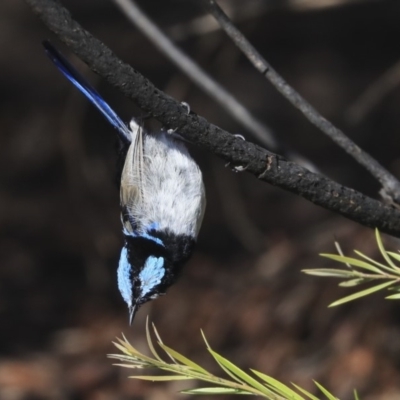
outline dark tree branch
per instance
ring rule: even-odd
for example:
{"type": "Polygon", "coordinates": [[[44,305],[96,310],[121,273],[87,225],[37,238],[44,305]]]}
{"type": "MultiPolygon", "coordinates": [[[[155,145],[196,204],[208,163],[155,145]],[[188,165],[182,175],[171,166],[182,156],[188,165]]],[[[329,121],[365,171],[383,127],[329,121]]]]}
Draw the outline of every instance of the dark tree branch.
{"type": "Polygon", "coordinates": [[[246,129],[259,139],[261,144],[265,145],[271,151],[285,155],[289,159],[298,163],[314,172],[318,172],[318,170],[312,162],[278,141],[269,127],[264,124],[253,115],[230,93],[209,75],[194,61],[175,45],[150,19],[138,6],[134,0],[113,0],[125,15],[150,41],[201,89],[213,99],[246,129]]]}
{"type": "Polygon", "coordinates": [[[235,119],[246,129],[253,133],[261,142],[273,151],[279,152],[279,146],[271,130],[255,117],[230,93],[209,75],[196,63],[174,44],[142,11],[134,1],[128,0],[113,0],[131,22],[166,56],[198,86],[202,90],[215,100],[235,119]]]}
{"type": "Polygon", "coordinates": [[[265,76],[280,93],[295,107],[300,110],[307,119],[349,154],[367,170],[373,177],[379,181],[382,186],[383,196],[391,199],[400,205],[400,182],[376,160],[358,146],[341,131],[325,118],[309,103],[282,78],[250,43],[242,33],[237,29],[229,18],[214,0],[203,0],[206,8],[216,19],[224,30],[236,45],[246,56],[258,71],[265,76]]]}
{"type": "Polygon", "coordinates": [[[239,166],[259,179],[301,196],[310,201],[327,209],[338,213],[352,220],[369,227],[376,227],[384,232],[400,237],[400,211],[319,175],[249,142],[243,140],[209,123],[203,118],[193,113],[187,114],[186,108],[176,101],[156,88],[150,82],[134,69],[117,58],[112,51],[73,20],[69,12],[56,0],[24,0],[42,20],[76,55],[86,62],[91,69],[96,72],[138,105],[143,110],[151,115],[169,128],[177,128],[180,134],[192,142],[200,145],[229,162],[234,166],[239,166]]]}

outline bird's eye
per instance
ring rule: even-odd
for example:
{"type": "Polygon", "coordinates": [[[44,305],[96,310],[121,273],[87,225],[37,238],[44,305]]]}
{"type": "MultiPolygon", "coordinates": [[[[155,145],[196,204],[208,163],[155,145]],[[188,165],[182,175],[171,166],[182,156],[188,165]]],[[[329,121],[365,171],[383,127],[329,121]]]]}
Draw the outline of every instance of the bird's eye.
{"type": "Polygon", "coordinates": [[[132,301],[132,283],[130,277],[131,270],[131,266],[128,260],[128,252],[126,247],[123,247],[121,252],[119,264],[117,272],[118,278],[118,286],[122,296],[125,302],[131,307],[132,301]]]}
{"type": "Polygon", "coordinates": [[[162,257],[149,256],[146,261],[143,268],[139,274],[139,278],[141,286],[141,296],[143,297],[161,283],[161,281],[165,274],[164,262],[164,258],[162,257]]]}

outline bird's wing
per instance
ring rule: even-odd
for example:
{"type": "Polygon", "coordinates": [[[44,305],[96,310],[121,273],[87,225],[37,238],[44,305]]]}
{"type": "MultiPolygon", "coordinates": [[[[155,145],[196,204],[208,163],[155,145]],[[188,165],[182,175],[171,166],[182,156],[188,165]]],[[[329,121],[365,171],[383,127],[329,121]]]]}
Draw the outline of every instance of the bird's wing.
{"type": "Polygon", "coordinates": [[[124,232],[127,234],[134,234],[134,231],[137,230],[137,222],[135,218],[135,210],[140,209],[144,198],[143,173],[144,164],[143,143],[143,130],[139,125],[135,131],[131,132],[132,141],[127,153],[121,178],[120,197],[122,212],[122,220],[124,228],[124,232]]]}

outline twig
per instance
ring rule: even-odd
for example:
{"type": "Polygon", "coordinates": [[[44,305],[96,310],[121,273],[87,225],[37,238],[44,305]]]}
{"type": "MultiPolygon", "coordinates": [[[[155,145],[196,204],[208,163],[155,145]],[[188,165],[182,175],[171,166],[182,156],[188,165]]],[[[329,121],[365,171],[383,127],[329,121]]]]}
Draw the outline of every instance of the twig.
{"type": "Polygon", "coordinates": [[[235,44],[246,56],[258,71],[267,78],[278,91],[295,107],[300,110],[307,119],[349,154],[357,161],[374,177],[379,181],[382,186],[383,194],[385,198],[390,198],[400,205],[400,182],[388,171],[373,158],[369,154],[365,152],[329,121],[317,112],[313,106],[309,103],[283,79],[250,43],[245,37],[233,24],[229,18],[218,5],[214,0],[203,0],[207,9],[217,20],[225,31],[235,44]]]}
{"type": "MultiPolygon", "coordinates": [[[[291,12],[308,12],[316,10],[349,6],[354,4],[366,2],[375,0],[289,0],[283,1],[249,0],[245,1],[225,0],[223,4],[228,14],[235,23],[244,23],[255,18],[259,19],[266,14],[278,10],[287,10],[291,12]]],[[[179,22],[167,30],[168,35],[176,40],[183,40],[193,36],[199,36],[221,30],[221,26],[209,14],[195,17],[191,20],[179,22]]]]}
{"type": "MultiPolygon", "coordinates": [[[[206,15],[197,16],[190,20],[182,21],[168,28],[167,32],[169,36],[176,40],[183,40],[188,38],[191,36],[202,36],[209,33],[221,30],[221,27],[215,19],[207,13],[206,15]]],[[[228,0],[223,3],[234,12],[234,20],[241,23],[261,17],[265,14],[277,8],[283,7],[284,8],[291,5],[287,3],[266,2],[265,0],[236,1],[228,0]]]]}
{"type": "Polygon", "coordinates": [[[368,227],[377,227],[380,231],[400,237],[400,210],[368,197],[356,191],[305,169],[248,141],[243,140],[207,122],[204,118],[193,113],[188,114],[185,107],[158,89],[139,73],[116,57],[112,51],[73,20],[69,12],[56,0],[24,0],[50,29],[80,58],[94,71],[104,78],[112,85],[133,101],[145,112],[157,119],[167,128],[177,128],[180,134],[192,142],[204,147],[216,155],[231,163],[232,166],[244,166],[245,170],[259,179],[301,196],[314,203],[368,227]]]}
{"type": "Polygon", "coordinates": [[[346,116],[349,122],[355,124],[359,123],[377,104],[395,88],[400,84],[400,60],[396,64],[389,68],[386,72],[370,85],[348,109],[346,116]]]}
{"type": "Polygon", "coordinates": [[[320,9],[333,8],[347,6],[357,3],[365,2],[365,0],[330,0],[326,1],[316,0],[289,0],[288,7],[296,10],[303,11],[316,10],[320,9]]]}
{"type": "Polygon", "coordinates": [[[283,146],[276,140],[272,131],[263,123],[255,117],[230,93],[210,76],[196,63],[176,46],[142,11],[137,5],[134,0],[114,0],[129,20],[166,56],[196,84],[210,96],[216,100],[225,110],[245,128],[254,134],[258,139],[272,151],[277,152],[286,156],[291,160],[299,163],[303,166],[314,172],[318,172],[317,168],[312,162],[296,152],[290,149],[287,145],[283,146]]]}
{"type": "Polygon", "coordinates": [[[132,23],[165,55],[197,85],[201,89],[205,91],[208,95],[216,100],[226,111],[244,127],[254,134],[254,135],[273,151],[278,151],[279,146],[270,129],[257,119],[230,93],[217,82],[213,79],[197,64],[174,44],[142,11],[133,0],[113,0],[132,23]]]}

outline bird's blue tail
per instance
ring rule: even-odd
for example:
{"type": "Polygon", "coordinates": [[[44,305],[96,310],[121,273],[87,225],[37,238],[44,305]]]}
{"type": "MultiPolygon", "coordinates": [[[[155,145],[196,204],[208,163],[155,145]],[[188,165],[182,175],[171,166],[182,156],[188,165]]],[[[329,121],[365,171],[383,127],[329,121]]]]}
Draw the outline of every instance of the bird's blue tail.
{"type": "Polygon", "coordinates": [[[121,139],[125,143],[130,143],[131,139],[130,132],[127,126],[112,109],[102,97],[86,80],[67,60],[56,48],[54,48],[50,42],[44,40],[43,45],[48,56],[67,79],[85,95],[88,99],[103,115],[117,130],[121,139]]]}

